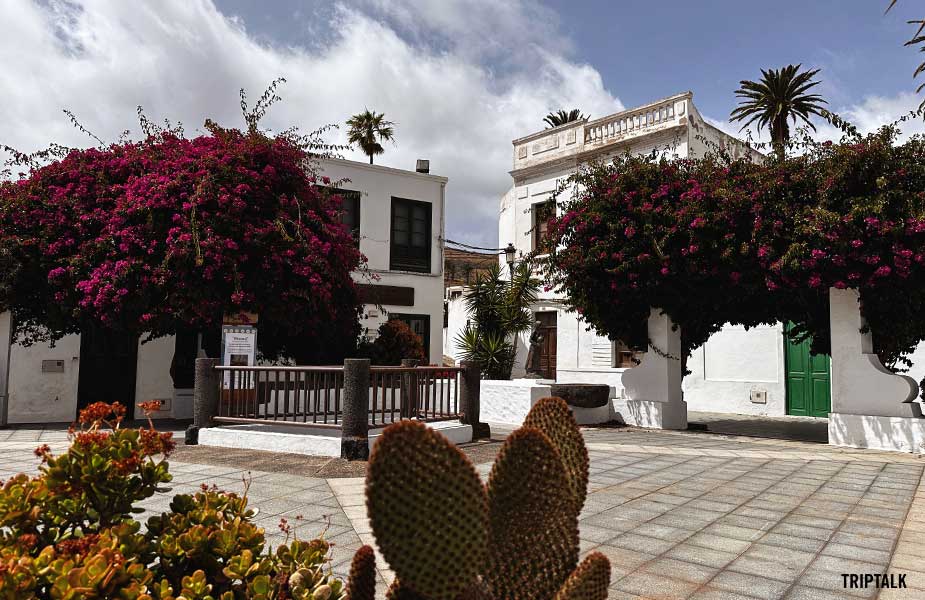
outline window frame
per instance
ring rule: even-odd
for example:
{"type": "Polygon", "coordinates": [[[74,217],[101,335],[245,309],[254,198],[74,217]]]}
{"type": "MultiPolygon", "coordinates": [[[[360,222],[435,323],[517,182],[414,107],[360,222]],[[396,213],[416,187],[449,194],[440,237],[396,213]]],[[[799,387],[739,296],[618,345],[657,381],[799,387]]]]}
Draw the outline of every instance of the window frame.
{"type": "Polygon", "coordinates": [[[389,237],[390,246],[389,269],[395,271],[402,271],[428,274],[432,272],[433,260],[432,261],[433,247],[432,239],[433,203],[394,196],[391,199],[389,237]],[[415,248],[411,242],[413,231],[413,218],[412,214],[415,207],[425,208],[426,216],[425,224],[426,228],[424,234],[426,245],[425,249],[420,252],[420,256],[415,256],[415,248]],[[396,206],[402,204],[406,205],[408,209],[408,245],[400,245],[396,243],[395,234],[396,206]],[[418,260],[423,262],[418,266],[413,263],[403,262],[397,262],[396,258],[402,261],[411,261],[418,260]]]}
{"type": "Polygon", "coordinates": [[[550,199],[539,202],[533,203],[531,207],[531,211],[533,223],[533,232],[532,239],[534,252],[540,248],[541,243],[548,233],[548,229],[541,231],[540,226],[541,224],[545,225],[548,220],[555,216],[556,206],[555,200],[550,199]],[[542,215],[541,211],[546,211],[546,216],[541,220],[542,215]]]}

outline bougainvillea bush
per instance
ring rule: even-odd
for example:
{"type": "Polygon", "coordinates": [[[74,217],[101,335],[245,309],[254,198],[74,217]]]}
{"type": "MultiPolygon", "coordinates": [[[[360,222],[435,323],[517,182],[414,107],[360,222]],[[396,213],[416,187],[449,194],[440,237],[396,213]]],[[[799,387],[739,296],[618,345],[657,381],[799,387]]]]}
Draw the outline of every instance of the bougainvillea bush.
{"type": "Polygon", "coordinates": [[[187,140],[179,129],[149,129],[144,140],[66,152],[47,164],[34,164],[19,180],[0,182],[0,311],[13,310],[18,341],[28,343],[78,332],[89,323],[155,337],[175,333],[179,327],[203,331],[218,329],[224,313],[259,313],[261,352],[270,356],[285,354],[302,362],[335,358],[353,346],[358,335],[359,298],[350,274],[366,262],[341,220],[340,198],[315,185],[313,155],[303,137],[290,132],[271,137],[253,125],[244,130],[223,128],[207,120],[206,134],[187,140]]]}
{"type": "Polygon", "coordinates": [[[109,598],[132,600],[217,600],[254,599],[337,600],[343,596],[343,583],[332,576],[327,565],[328,543],[322,539],[307,541],[292,538],[272,552],[265,546],[264,530],[250,522],[255,512],[247,508],[247,497],[204,487],[199,493],[175,495],[168,512],[150,517],[145,531],[133,517],[138,502],[167,490],[161,487],[171,480],[166,460],[174,446],[170,433],[159,433],[152,428],[132,429],[119,427],[126,410],[121,405],[97,403],[81,411],[79,428],[71,431],[71,449],[55,457],[46,445],[35,450],[42,461],[39,476],[17,475],[0,485],[0,598],[7,600],[109,598]]]}
{"type": "Polygon", "coordinates": [[[623,156],[610,163],[586,165],[570,180],[572,195],[560,199],[559,216],[551,219],[545,266],[550,286],[565,293],[570,304],[591,326],[615,339],[630,339],[633,325],[646,318],[650,306],[662,309],[680,326],[686,352],[699,345],[726,323],[749,325],[792,321],[796,337],[812,336],[814,351],[827,353],[829,341],[828,288],[854,288],[860,291],[862,312],[872,330],[876,349],[886,364],[900,366],[903,359],[925,335],[925,142],[918,136],[898,144],[895,126],[864,136],[850,134],[840,143],[804,143],[801,153],[760,163],[732,159],[716,151],[702,158],[673,160],[623,156]]]}

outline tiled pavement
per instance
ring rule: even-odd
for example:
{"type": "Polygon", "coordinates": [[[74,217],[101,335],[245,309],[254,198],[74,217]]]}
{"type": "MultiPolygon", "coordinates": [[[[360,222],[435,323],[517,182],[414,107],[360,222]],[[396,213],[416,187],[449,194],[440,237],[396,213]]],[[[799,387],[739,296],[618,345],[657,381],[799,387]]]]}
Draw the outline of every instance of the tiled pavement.
{"type": "MultiPolygon", "coordinates": [[[[908,455],[837,449],[818,444],[700,434],[621,429],[589,429],[585,435],[591,455],[591,485],[581,523],[582,551],[598,550],[610,557],[613,574],[610,598],[690,599],[766,599],[893,598],[925,599],[925,459],[908,455]],[[844,589],[842,574],[886,573],[905,573],[908,589],[880,592],[876,589],[844,589]]],[[[291,522],[301,513],[300,538],[322,532],[334,543],[333,562],[335,573],[344,574],[354,549],[371,538],[363,504],[361,479],[316,479],[287,474],[252,471],[248,494],[272,545],[284,539],[275,527],[283,516],[291,522]]],[[[62,431],[0,430],[0,479],[20,470],[33,471],[37,462],[30,450],[40,442],[63,448],[64,438],[62,431]]],[[[241,492],[246,472],[234,467],[172,462],[175,492],[194,490],[203,482],[241,492]]],[[[159,499],[144,504],[147,509],[164,510],[168,501],[159,499]]],[[[391,576],[382,564],[382,577],[391,576]]],[[[478,466],[486,474],[489,463],[478,466]]]]}

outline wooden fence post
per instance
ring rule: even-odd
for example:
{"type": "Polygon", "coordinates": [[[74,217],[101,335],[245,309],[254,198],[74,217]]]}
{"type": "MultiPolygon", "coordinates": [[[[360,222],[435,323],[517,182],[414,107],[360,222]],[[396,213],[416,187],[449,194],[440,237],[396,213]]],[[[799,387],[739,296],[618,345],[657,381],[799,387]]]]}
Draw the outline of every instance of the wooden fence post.
{"type": "MultiPolygon", "coordinates": [[[[400,392],[401,400],[400,418],[404,419],[409,419],[417,416],[418,408],[418,399],[419,381],[416,373],[401,373],[401,388],[400,392]]],[[[401,367],[406,368],[412,368],[417,367],[420,361],[416,359],[401,359],[401,367]]]]}
{"type": "Polygon", "coordinates": [[[341,457],[350,460],[368,460],[369,456],[368,435],[368,421],[370,378],[370,359],[344,359],[344,381],[341,448],[341,457]]]}
{"type": "Polygon", "coordinates": [[[463,369],[460,374],[460,408],[461,416],[460,421],[471,426],[473,433],[473,440],[490,438],[490,429],[488,425],[479,421],[480,413],[480,370],[478,364],[473,361],[461,361],[459,366],[463,369]]]}
{"type": "Polygon", "coordinates": [[[193,424],[186,429],[185,442],[188,446],[198,444],[198,435],[199,429],[212,426],[212,418],[218,413],[219,395],[219,385],[221,374],[214,368],[220,364],[220,359],[206,358],[197,358],[195,362],[194,388],[193,395],[193,424]]]}

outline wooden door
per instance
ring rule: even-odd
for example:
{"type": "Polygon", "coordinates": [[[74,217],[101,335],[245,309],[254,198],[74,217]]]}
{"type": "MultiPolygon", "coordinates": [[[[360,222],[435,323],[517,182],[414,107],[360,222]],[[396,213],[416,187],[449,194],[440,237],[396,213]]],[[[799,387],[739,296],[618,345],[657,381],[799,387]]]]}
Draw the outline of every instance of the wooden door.
{"type": "Polygon", "coordinates": [[[799,416],[828,417],[831,408],[830,391],[830,357],[826,355],[815,355],[810,353],[810,339],[796,344],[789,337],[790,325],[785,328],[785,354],[786,376],[787,414],[799,416]]]}
{"type": "Polygon", "coordinates": [[[557,312],[541,312],[536,314],[536,320],[540,323],[539,328],[543,335],[543,339],[540,348],[540,372],[544,378],[554,380],[556,376],[557,334],[557,312]]]}
{"type": "Polygon", "coordinates": [[[78,388],[78,412],[83,408],[95,402],[119,403],[126,407],[129,417],[134,413],[138,337],[101,328],[91,327],[81,333],[80,346],[78,388]]]}

